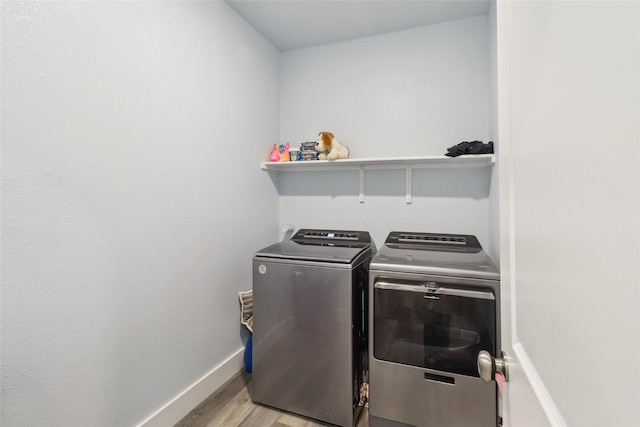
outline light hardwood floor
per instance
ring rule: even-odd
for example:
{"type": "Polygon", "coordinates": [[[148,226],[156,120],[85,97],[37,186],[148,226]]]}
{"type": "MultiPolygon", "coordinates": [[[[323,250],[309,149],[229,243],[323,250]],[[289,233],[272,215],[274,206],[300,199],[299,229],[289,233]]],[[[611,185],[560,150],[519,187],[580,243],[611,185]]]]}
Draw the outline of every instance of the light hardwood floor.
{"type": "MultiPolygon", "coordinates": [[[[330,425],[318,421],[253,403],[250,397],[251,375],[243,370],[207,398],[175,425],[174,427],[317,427],[330,425]]],[[[362,412],[355,427],[369,427],[368,414],[366,406],[362,412]]]]}

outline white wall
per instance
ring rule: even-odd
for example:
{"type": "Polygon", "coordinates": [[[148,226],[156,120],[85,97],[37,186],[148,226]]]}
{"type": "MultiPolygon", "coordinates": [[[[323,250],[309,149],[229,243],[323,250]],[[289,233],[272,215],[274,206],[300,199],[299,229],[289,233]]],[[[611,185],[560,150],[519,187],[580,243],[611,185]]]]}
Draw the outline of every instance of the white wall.
{"type": "MultiPolygon", "coordinates": [[[[280,139],[297,145],[304,141],[315,141],[318,131],[327,130],[333,132],[338,140],[350,147],[352,158],[444,155],[447,148],[465,140],[489,140],[489,69],[487,16],[482,16],[334,44],[282,53],[280,139]]],[[[358,203],[358,176],[356,172],[284,174],[280,177],[280,223],[293,223],[298,227],[354,228],[371,231],[379,246],[391,230],[471,233],[477,235],[484,245],[488,245],[490,169],[472,170],[415,170],[413,177],[413,204],[405,204],[405,171],[366,171],[365,204],[358,203]]]]}
{"type": "Polygon", "coordinates": [[[640,426],[640,269],[640,84],[640,4],[636,2],[579,2],[510,2],[508,11],[509,31],[506,36],[509,57],[509,139],[512,193],[507,193],[513,216],[512,224],[514,292],[517,299],[515,337],[541,381],[536,386],[549,394],[549,401],[544,403],[553,425],[586,426],[640,426]]]}
{"type": "Polygon", "coordinates": [[[2,425],[97,426],[126,426],[140,422],[242,347],[237,291],[251,288],[250,258],[255,250],[277,239],[277,194],[258,166],[278,136],[278,52],[222,2],[2,2],[2,425]]]}
{"type": "Polygon", "coordinates": [[[446,154],[446,148],[465,140],[485,140],[489,137],[488,84],[488,50],[487,17],[481,16],[317,47],[290,51],[282,54],[280,136],[282,141],[290,141],[296,145],[303,141],[315,141],[318,131],[333,131],[337,139],[349,146],[353,158],[434,155],[446,154]]]}

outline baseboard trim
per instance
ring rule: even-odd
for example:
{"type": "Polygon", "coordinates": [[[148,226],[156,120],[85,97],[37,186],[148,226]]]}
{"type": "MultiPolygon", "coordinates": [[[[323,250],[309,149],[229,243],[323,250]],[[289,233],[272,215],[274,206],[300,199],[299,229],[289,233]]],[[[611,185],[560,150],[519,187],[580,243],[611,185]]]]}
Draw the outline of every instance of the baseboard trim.
{"type": "Polygon", "coordinates": [[[244,369],[244,348],[242,348],[226,360],[214,368],[209,372],[140,424],[137,427],[162,427],[171,426],[175,424],[211,394],[230,379],[241,370],[244,369]]]}
{"type": "Polygon", "coordinates": [[[554,427],[566,427],[567,425],[543,382],[521,343],[517,343],[512,346],[515,354],[542,408],[550,423],[554,427]]]}

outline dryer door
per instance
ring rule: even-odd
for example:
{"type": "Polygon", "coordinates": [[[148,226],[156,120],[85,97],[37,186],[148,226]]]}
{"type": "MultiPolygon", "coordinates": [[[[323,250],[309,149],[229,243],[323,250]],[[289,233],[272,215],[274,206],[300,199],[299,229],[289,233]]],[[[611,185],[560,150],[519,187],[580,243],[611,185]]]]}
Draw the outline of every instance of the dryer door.
{"type": "Polygon", "coordinates": [[[479,288],[471,289],[467,287],[433,282],[405,281],[384,279],[376,281],[374,285],[374,344],[374,358],[402,364],[471,376],[478,377],[477,358],[480,351],[485,350],[495,357],[496,352],[496,299],[491,289],[479,288]]]}

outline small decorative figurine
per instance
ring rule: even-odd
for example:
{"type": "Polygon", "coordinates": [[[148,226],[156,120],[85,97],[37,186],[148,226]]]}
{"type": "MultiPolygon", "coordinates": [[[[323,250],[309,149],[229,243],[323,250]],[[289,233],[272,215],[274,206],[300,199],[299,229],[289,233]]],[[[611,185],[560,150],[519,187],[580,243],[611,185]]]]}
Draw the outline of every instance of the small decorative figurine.
{"type": "Polygon", "coordinates": [[[269,160],[272,162],[276,162],[280,161],[280,159],[279,148],[277,144],[273,144],[273,149],[270,155],[269,160]]]}
{"type": "Polygon", "coordinates": [[[339,143],[334,137],[332,133],[323,131],[318,134],[318,139],[315,145],[315,149],[320,153],[318,157],[321,160],[326,160],[347,159],[349,156],[349,148],[339,143]]]}
{"type": "Polygon", "coordinates": [[[279,150],[280,162],[289,161],[290,161],[290,157],[289,152],[290,145],[288,142],[284,145],[279,145],[279,150]]]}

